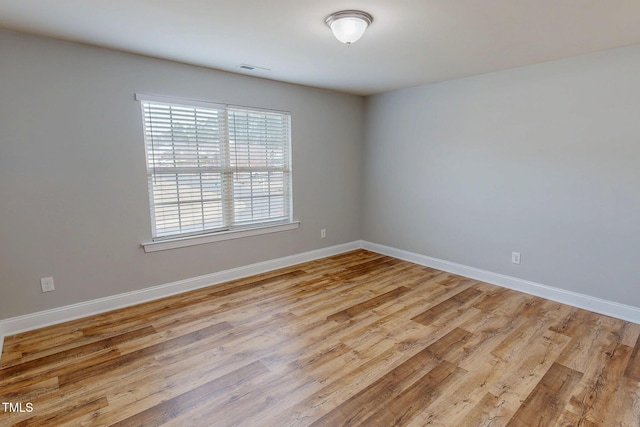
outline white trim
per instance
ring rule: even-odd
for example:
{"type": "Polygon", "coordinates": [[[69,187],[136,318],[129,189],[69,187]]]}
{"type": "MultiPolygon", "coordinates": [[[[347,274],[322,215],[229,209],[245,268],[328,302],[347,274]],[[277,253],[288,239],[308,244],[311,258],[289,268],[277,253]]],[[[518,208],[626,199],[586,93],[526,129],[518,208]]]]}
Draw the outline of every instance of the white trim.
{"type": "Polygon", "coordinates": [[[0,320],[0,356],[4,337],[10,335],[113,310],[201,288],[330,256],[361,248],[407,261],[471,278],[544,298],[632,322],[640,324],[640,308],[618,303],[509,276],[479,269],[366,241],[355,241],[347,243],[271,260],[184,280],[85,302],[8,319],[0,320]]]}
{"type": "Polygon", "coordinates": [[[471,267],[379,244],[363,241],[361,248],[411,262],[500,286],[587,310],[628,321],[640,324],[640,308],[583,294],[561,289],[514,277],[471,267]]]}
{"type": "Polygon", "coordinates": [[[299,228],[300,221],[294,221],[290,223],[244,229],[218,232],[210,234],[171,239],[146,242],[141,244],[147,253],[210,243],[259,235],[291,230],[299,228]]]}
{"type": "Polygon", "coordinates": [[[6,336],[109,311],[153,300],[250,276],[354,250],[361,247],[360,240],[339,245],[315,250],[218,272],[206,275],[107,297],[30,314],[12,318],[0,320],[0,339],[6,336]]]}

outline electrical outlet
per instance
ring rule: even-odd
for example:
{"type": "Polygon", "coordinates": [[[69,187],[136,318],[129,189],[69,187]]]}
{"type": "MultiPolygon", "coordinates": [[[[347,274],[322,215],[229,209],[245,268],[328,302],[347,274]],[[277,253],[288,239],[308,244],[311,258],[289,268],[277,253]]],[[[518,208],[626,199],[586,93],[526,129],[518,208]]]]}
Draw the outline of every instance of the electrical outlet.
{"type": "Polygon", "coordinates": [[[53,277],[48,277],[44,278],[41,278],[41,288],[43,293],[48,292],[54,291],[55,287],[53,277]]]}
{"type": "Polygon", "coordinates": [[[321,229],[320,232],[320,236],[322,239],[326,238],[326,229],[321,229]]]}
{"type": "Polygon", "coordinates": [[[511,262],[515,264],[520,264],[521,256],[522,255],[518,252],[512,252],[512,255],[511,262]]]}

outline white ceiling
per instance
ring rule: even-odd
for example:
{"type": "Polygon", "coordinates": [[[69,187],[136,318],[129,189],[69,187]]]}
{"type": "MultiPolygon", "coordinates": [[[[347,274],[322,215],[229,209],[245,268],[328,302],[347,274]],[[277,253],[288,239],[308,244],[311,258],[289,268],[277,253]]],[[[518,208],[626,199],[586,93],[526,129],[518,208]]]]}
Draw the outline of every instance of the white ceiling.
{"type": "Polygon", "coordinates": [[[0,27],[245,74],[277,80],[365,95],[583,54],[611,48],[640,43],[640,0],[236,0],[232,1],[210,0],[0,0],[0,27]],[[373,15],[374,22],[362,39],[349,48],[337,41],[323,21],[329,13],[345,9],[361,9],[373,15]],[[268,69],[245,72],[239,69],[239,64],[249,64],[268,69]]]}

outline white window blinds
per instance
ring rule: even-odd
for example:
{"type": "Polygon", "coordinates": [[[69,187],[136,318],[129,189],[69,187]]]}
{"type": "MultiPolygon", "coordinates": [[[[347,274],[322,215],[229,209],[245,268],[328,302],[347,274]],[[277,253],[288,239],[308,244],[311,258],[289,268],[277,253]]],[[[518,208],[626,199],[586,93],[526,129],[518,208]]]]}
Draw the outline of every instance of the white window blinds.
{"type": "Polygon", "coordinates": [[[151,212],[154,239],[177,237],[291,222],[290,114],[280,112],[187,101],[172,101],[136,95],[142,104],[151,212]]]}

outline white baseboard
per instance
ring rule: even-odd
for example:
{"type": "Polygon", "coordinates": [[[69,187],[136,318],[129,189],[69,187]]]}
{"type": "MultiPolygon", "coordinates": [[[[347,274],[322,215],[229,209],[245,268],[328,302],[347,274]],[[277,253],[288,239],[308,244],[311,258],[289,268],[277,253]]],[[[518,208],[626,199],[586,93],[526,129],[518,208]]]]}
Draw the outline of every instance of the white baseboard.
{"type": "Polygon", "coordinates": [[[2,349],[3,337],[60,323],[158,299],[173,295],[246,277],[313,260],[330,256],[357,249],[361,247],[360,240],[348,243],[306,252],[289,256],[222,271],[206,275],[116,295],[25,315],[8,319],[0,320],[0,356],[2,349]]]}
{"type": "Polygon", "coordinates": [[[374,243],[362,241],[361,248],[400,259],[467,277],[558,302],[635,323],[640,324],[640,308],[598,298],[541,284],[534,282],[459,264],[374,243]]]}
{"type": "Polygon", "coordinates": [[[640,308],[635,307],[545,285],[501,274],[475,268],[366,241],[356,241],[302,253],[179,281],[94,300],[7,319],[0,320],[0,356],[2,353],[3,337],[125,307],[145,302],[274,270],[305,262],[338,254],[361,248],[407,261],[482,281],[606,315],[628,321],[640,324],[640,308]]]}

